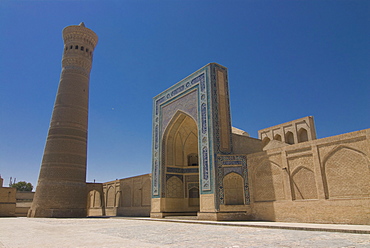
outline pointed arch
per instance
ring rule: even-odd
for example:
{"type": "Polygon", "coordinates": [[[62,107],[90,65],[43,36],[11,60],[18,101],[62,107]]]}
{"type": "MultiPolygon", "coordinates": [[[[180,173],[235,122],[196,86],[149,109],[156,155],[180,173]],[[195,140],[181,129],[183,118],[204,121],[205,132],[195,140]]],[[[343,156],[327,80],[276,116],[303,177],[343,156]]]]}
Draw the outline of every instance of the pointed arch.
{"type": "Polygon", "coordinates": [[[109,207],[114,207],[115,205],[115,191],[114,187],[110,186],[107,190],[106,195],[106,206],[109,207]]]}
{"type": "Polygon", "coordinates": [[[281,141],[282,141],[282,138],[280,134],[276,134],[274,137],[274,140],[281,141]]]}
{"type": "Polygon", "coordinates": [[[175,212],[195,212],[199,210],[199,198],[188,198],[188,184],[186,181],[186,177],[190,174],[199,178],[199,171],[198,152],[199,154],[198,126],[194,118],[183,112],[178,110],[171,119],[164,132],[162,143],[163,152],[162,153],[162,163],[161,163],[163,183],[162,192],[161,191],[162,196],[168,204],[166,208],[168,211],[175,212]]]}
{"type": "Polygon", "coordinates": [[[340,145],[332,150],[323,160],[323,172],[324,170],[326,197],[329,198],[341,198],[364,197],[370,197],[370,164],[368,158],[362,151],[346,146],[340,145]]]}
{"type": "Polygon", "coordinates": [[[304,128],[300,128],[298,132],[298,143],[304,142],[308,141],[308,133],[306,129],[304,128]]]}
{"type": "Polygon", "coordinates": [[[101,208],[102,206],[103,199],[102,198],[102,194],[97,190],[93,189],[88,192],[87,205],[87,209],[97,208],[101,208]]]}
{"type": "Polygon", "coordinates": [[[225,205],[242,205],[245,203],[244,198],[244,180],[242,176],[234,172],[231,172],[224,176],[223,180],[224,192],[225,201],[225,205]]]}
{"type": "Polygon", "coordinates": [[[102,207],[102,200],[101,196],[102,197],[99,191],[95,190],[94,191],[94,207],[102,207]]]}
{"type": "Polygon", "coordinates": [[[171,129],[175,128],[176,129],[185,118],[186,117],[190,118],[195,122],[193,123],[197,123],[195,119],[193,117],[186,113],[178,109],[171,119],[165,129],[164,134],[163,132],[163,137],[167,137],[171,131],[174,132],[171,129]]]}
{"type": "Polygon", "coordinates": [[[257,165],[253,171],[253,187],[254,197],[255,201],[272,201],[281,200],[285,199],[284,187],[282,171],[282,168],[276,163],[265,158],[261,163],[257,165]]]}
{"type": "Polygon", "coordinates": [[[367,155],[365,153],[360,150],[356,149],[355,148],[344,145],[337,145],[339,146],[335,146],[329,153],[324,156],[323,160],[323,164],[325,164],[327,160],[339,150],[344,149],[352,150],[353,151],[360,154],[366,158],[368,162],[367,155]]]}
{"type": "Polygon", "coordinates": [[[298,166],[291,174],[292,181],[293,185],[293,199],[317,199],[318,195],[317,196],[317,191],[315,177],[314,172],[310,169],[304,166],[298,166]]]}
{"type": "Polygon", "coordinates": [[[163,140],[164,153],[163,164],[173,166],[187,166],[187,155],[191,153],[198,153],[198,135],[197,137],[198,129],[197,124],[191,116],[187,114],[182,111],[178,110],[171,119],[164,133],[163,140]]]}
{"type": "Polygon", "coordinates": [[[285,142],[289,144],[293,144],[295,143],[294,140],[294,136],[292,132],[288,131],[285,135],[285,142]]]}
{"type": "Polygon", "coordinates": [[[266,137],[262,140],[262,146],[264,147],[270,142],[270,138],[266,137]]]}

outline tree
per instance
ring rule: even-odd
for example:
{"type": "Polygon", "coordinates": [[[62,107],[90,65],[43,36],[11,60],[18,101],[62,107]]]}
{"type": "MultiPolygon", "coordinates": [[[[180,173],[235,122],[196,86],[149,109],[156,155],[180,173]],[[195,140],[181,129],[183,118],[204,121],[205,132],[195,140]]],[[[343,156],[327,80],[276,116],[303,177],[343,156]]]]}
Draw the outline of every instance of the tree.
{"type": "Polygon", "coordinates": [[[14,183],[10,186],[17,189],[17,191],[30,192],[32,191],[33,187],[34,186],[30,183],[28,183],[24,181],[20,181],[16,183],[14,183]]]}

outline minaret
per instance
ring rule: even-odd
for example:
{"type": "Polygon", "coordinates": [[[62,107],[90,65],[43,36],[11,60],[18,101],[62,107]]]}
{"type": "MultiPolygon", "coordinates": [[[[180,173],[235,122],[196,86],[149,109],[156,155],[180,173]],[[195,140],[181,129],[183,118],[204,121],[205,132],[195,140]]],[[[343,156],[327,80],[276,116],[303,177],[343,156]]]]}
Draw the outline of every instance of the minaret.
{"type": "Polygon", "coordinates": [[[86,217],[86,206],[87,202],[86,181],[87,139],[88,116],[89,77],[92,64],[93,52],[98,40],[97,35],[91,30],[85,27],[84,23],[70,26],[63,29],[64,49],[62,61],[62,70],[46,143],[37,186],[33,202],[27,217],[86,217]]]}

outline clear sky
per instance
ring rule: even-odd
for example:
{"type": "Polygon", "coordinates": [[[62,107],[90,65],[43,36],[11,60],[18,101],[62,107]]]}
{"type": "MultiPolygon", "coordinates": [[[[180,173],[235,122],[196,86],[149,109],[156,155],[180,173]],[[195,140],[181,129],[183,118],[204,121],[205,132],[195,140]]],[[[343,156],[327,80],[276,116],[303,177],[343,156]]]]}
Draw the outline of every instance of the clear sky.
{"type": "Polygon", "coordinates": [[[299,0],[293,1],[277,0],[245,0],[237,1],[197,0],[181,1],[177,0],[57,1],[30,1],[0,0],[0,173],[7,185],[11,176],[19,181],[27,181],[36,185],[61,70],[61,61],[63,50],[62,29],[69,25],[77,25],[82,21],[100,37],[95,52],[90,81],[90,95],[87,181],[103,182],[151,172],[151,137],[152,98],[188,75],[210,62],[216,62],[228,68],[231,103],[232,125],[248,132],[253,137],[257,137],[258,130],[310,115],[314,116],[318,138],[326,137],[368,128],[370,123],[370,1],[366,0],[299,0]]]}

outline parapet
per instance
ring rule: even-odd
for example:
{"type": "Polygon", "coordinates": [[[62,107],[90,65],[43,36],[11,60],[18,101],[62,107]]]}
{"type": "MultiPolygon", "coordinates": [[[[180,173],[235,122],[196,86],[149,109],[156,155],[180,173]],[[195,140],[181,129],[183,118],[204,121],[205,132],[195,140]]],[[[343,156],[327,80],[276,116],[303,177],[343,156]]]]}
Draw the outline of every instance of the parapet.
{"type": "Polygon", "coordinates": [[[302,118],[271,127],[263,129],[258,131],[258,136],[263,142],[263,146],[266,146],[269,142],[273,140],[289,144],[295,144],[316,139],[316,134],[313,116],[308,116],[302,118]]]}

